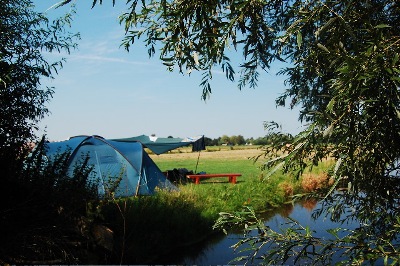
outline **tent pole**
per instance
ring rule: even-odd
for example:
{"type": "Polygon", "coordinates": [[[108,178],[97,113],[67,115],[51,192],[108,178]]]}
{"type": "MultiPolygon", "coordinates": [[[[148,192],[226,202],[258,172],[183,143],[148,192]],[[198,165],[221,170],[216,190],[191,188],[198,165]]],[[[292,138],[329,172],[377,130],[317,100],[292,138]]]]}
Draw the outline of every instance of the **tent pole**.
{"type": "Polygon", "coordinates": [[[199,152],[196,165],[195,172],[196,173],[197,173],[197,169],[199,161],[201,151],[199,151],[199,152]]]}
{"type": "Polygon", "coordinates": [[[101,185],[103,189],[104,195],[106,194],[106,193],[104,178],[101,171],[100,166],[100,164],[98,156],[97,151],[94,151],[96,156],[96,160],[98,171],[100,175],[102,183],[101,181],[101,185]]]}

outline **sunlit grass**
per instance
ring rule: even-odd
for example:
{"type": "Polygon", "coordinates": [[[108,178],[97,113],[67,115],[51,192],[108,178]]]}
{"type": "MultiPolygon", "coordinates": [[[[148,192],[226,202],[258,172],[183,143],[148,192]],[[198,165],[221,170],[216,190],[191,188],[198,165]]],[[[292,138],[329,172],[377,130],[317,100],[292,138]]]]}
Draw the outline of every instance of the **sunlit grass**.
{"type": "Polygon", "coordinates": [[[265,179],[261,168],[262,160],[256,162],[250,158],[262,152],[254,148],[252,149],[218,151],[212,152],[202,152],[200,155],[196,153],[188,154],[170,155],[166,156],[162,155],[152,157],[162,171],[183,168],[193,172],[220,173],[240,173],[243,175],[238,177],[236,185],[229,183],[227,177],[219,178],[213,178],[202,180],[200,184],[189,183],[179,186],[182,195],[193,200],[195,205],[199,206],[205,216],[208,217],[217,218],[219,213],[223,211],[235,211],[241,208],[245,205],[251,205],[255,210],[264,211],[269,208],[279,206],[288,200],[289,196],[283,188],[278,185],[284,181],[292,187],[294,191],[298,186],[298,182],[289,176],[280,174],[279,172],[265,179]]]}

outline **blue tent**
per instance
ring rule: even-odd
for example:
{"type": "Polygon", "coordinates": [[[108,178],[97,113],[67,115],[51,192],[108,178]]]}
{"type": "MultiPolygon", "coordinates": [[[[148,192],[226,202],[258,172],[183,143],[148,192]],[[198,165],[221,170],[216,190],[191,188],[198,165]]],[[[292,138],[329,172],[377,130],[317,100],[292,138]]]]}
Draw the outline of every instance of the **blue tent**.
{"type": "Polygon", "coordinates": [[[90,174],[88,182],[97,182],[99,195],[104,195],[110,192],[114,192],[116,197],[121,197],[154,194],[157,188],[174,190],[177,189],[166,177],[143,149],[143,145],[139,142],[119,142],[105,139],[98,136],[75,136],[66,141],[46,143],[47,149],[46,154],[49,160],[55,159],[55,155],[68,151],[72,152],[69,159],[69,167],[66,175],[71,176],[76,165],[80,163],[85,156],[89,156],[89,164],[93,166],[93,170],[90,174]],[[117,188],[113,188],[117,183],[117,188]]]}

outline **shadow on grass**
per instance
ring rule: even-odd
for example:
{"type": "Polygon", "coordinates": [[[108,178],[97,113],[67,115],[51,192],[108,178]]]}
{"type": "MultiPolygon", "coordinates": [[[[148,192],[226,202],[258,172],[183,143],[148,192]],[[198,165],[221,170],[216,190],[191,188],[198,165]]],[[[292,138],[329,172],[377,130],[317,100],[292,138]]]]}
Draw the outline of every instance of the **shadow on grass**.
{"type": "Polygon", "coordinates": [[[162,193],[154,196],[143,196],[135,198],[124,199],[117,202],[111,203],[104,207],[104,220],[108,223],[107,225],[114,233],[114,248],[113,254],[109,263],[132,264],[157,264],[162,263],[163,258],[173,256],[173,251],[178,249],[201,241],[213,233],[212,226],[214,221],[201,216],[201,210],[195,207],[193,203],[177,196],[162,193]]]}

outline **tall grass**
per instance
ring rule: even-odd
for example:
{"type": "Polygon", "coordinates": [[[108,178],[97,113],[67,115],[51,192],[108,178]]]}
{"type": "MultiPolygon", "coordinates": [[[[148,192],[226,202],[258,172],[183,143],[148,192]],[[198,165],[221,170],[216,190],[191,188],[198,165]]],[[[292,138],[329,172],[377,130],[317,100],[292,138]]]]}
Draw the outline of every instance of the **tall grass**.
{"type": "Polygon", "coordinates": [[[163,258],[176,249],[182,246],[188,245],[203,239],[212,232],[210,229],[215,221],[202,216],[201,211],[198,206],[195,206],[193,201],[187,199],[181,196],[179,192],[171,194],[161,191],[154,196],[147,196],[135,197],[110,201],[103,209],[104,220],[109,221],[108,226],[114,233],[114,241],[113,254],[108,263],[131,264],[139,264],[157,262],[161,263],[163,258]]]}

